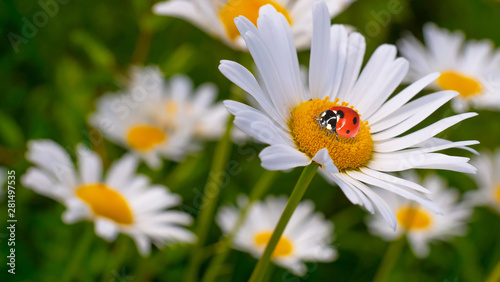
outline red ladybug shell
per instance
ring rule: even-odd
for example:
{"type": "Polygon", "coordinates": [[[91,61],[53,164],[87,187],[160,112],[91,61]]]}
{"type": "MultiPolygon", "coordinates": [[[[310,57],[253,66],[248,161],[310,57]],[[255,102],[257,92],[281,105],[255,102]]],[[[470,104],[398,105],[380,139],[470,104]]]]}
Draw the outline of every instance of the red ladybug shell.
{"type": "Polygon", "coordinates": [[[336,106],[329,109],[337,114],[337,119],[336,128],[335,130],[338,135],[343,137],[350,138],[355,137],[358,132],[360,128],[360,123],[359,114],[354,110],[348,107],[336,106]]]}

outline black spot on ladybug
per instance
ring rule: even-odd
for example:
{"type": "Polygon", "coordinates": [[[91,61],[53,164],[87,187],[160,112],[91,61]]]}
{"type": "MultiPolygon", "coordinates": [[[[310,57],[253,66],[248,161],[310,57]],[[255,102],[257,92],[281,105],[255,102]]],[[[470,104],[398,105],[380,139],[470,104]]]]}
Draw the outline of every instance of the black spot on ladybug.
{"type": "Polygon", "coordinates": [[[338,110],[337,113],[338,118],[342,119],[343,117],[344,119],[344,112],[340,110],[338,110]]]}
{"type": "Polygon", "coordinates": [[[346,133],[349,134],[350,132],[350,130],[347,130],[346,133]]]}
{"type": "Polygon", "coordinates": [[[353,120],[353,121],[354,126],[357,122],[357,117],[354,117],[353,120]]]}

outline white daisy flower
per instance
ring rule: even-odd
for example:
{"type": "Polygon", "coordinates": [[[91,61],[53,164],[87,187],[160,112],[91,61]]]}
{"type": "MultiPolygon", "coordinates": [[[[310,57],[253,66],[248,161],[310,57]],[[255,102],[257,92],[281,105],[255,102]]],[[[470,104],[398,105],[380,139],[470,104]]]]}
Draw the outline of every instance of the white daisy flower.
{"type": "Polygon", "coordinates": [[[90,118],[90,123],[95,127],[103,131],[106,138],[130,150],[143,159],[151,167],[155,169],[161,167],[161,156],[179,162],[188,152],[195,151],[200,147],[197,141],[202,140],[211,140],[219,138],[225,131],[229,114],[220,103],[213,104],[218,91],[214,85],[206,83],[194,91],[191,82],[187,77],[178,75],[171,78],[168,84],[166,84],[160,71],[157,67],[136,68],[132,68],[132,77],[129,87],[121,93],[103,95],[97,102],[97,111],[90,118]]]}
{"type": "Polygon", "coordinates": [[[388,227],[383,218],[379,215],[371,215],[367,222],[370,232],[381,237],[386,240],[391,241],[399,238],[405,233],[414,254],[420,258],[428,257],[429,251],[429,243],[438,240],[444,241],[450,239],[454,236],[461,236],[465,234],[467,229],[467,223],[472,213],[472,209],[463,203],[459,203],[459,193],[454,189],[450,189],[442,179],[435,175],[429,175],[422,182],[423,186],[428,188],[432,193],[430,197],[443,211],[443,215],[436,215],[431,211],[424,207],[416,203],[393,194],[382,191],[379,192],[387,201],[392,209],[396,214],[399,227],[397,232],[388,227]]]}
{"type": "MultiPolygon", "coordinates": [[[[153,6],[153,10],[156,14],[176,17],[184,19],[192,23],[209,34],[218,38],[231,47],[242,50],[246,50],[247,48],[234,23],[234,18],[241,15],[245,17],[255,24],[259,15],[259,8],[270,3],[276,10],[283,14],[292,27],[292,31],[295,44],[298,49],[304,49],[309,47],[311,38],[312,19],[311,8],[314,1],[306,0],[299,0],[295,1],[285,0],[172,0],[159,3],[153,6]]],[[[354,0],[329,0],[325,1],[329,8],[329,18],[332,18],[346,9],[354,0]]]]}
{"type": "Polygon", "coordinates": [[[51,140],[29,141],[26,158],[36,166],[28,169],[21,179],[23,186],[31,189],[40,194],[51,198],[60,202],[67,207],[62,216],[63,221],[68,224],[81,220],[90,220],[94,222],[96,235],[112,242],[120,232],[128,235],[134,239],[141,254],[145,256],[149,254],[152,242],[159,247],[177,242],[195,242],[195,236],[181,225],[191,224],[193,218],[185,213],[169,209],[180,204],[182,200],[178,195],[170,193],[168,189],[161,185],[150,184],[147,177],[136,174],[137,160],[133,155],[129,154],[112,164],[105,178],[102,175],[102,163],[100,157],[94,152],[82,145],[78,146],[76,151],[78,158],[78,171],[74,166],[69,155],[60,146],[51,140]]]}
{"type": "MultiPolygon", "coordinates": [[[[337,258],[337,250],[331,245],[333,238],[333,223],[325,220],[323,214],[318,212],[314,213],[314,203],[307,199],[298,205],[282,235],[272,255],[272,261],[278,265],[287,269],[299,276],[306,275],[307,269],[304,262],[331,262],[337,258]]],[[[265,200],[252,203],[247,212],[246,218],[233,239],[233,248],[247,252],[256,258],[260,258],[271,237],[274,229],[287,203],[287,199],[284,195],[280,197],[268,196],[265,200]]],[[[242,207],[246,205],[240,198],[239,202],[241,207],[225,206],[221,208],[217,215],[217,223],[226,235],[231,232],[239,217],[242,207]]]]}
{"type": "Polygon", "coordinates": [[[470,105],[476,108],[486,108],[500,110],[500,50],[495,51],[492,42],[488,40],[477,41],[473,40],[465,42],[465,35],[460,31],[450,32],[431,23],[427,23],[423,28],[426,47],[412,35],[408,34],[398,42],[399,51],[410,61],[410,69],[407,80],[414,81],[432,72],[440,72],[441,76],[429,87],[434,89],[451,90],[457,91],[461,94],[451,102],[455,111],[460,112],[467,110],[470,105]]]}
{"type": "Polygon", "coordinates": [[[499,173],[500,169],[500,149],[498,149],[493,153],[487,152],[483,152],[472,160],[472,162],[478,169],[478,173],[474,176],[479,189],[472,191],[466,193],[465,197],[467,202],[472,206],[488,206],[495,210],[500,214],[500,177],[499,173]]]}
{"type": "MultiPolygon", "coordinates": [[[[241,130],[261,141],[270,145],[260,153],[263,167],[269,170],[285,170],[301,166],[306,166],[313,162],[321,166],[321,173],[332,183],[337,183],[352,203],[361,205],[373,213],[377,208],[395,229],[396,218],[385,202],[368,185],[377,186],[418,202],[432,210],[438,211],[437,207],[422,194],[430,192],[420,185],[385,173],[416,168],[443,169],[469,173],[475,173],[475,168],[467,163],[469,158],[450,156],[434,152],[453,147],[463,147],[479,143],[475,141],[453,142],[432,137],[453,125],[477,114],[468,113],[445,118],[429,126],[406,135],[400,136],[421,122],[442,105],[457,95],[455,91],[443,91],[410,101],[416,94],[440,75],[430,74],[388,99],[407,73],[408,63],[404,58],[396,58],[396,47],[391,45],[383,45],[377,49],[360,74],[365,48],[365,41],[362,35],[356,32],[349,34],[343,26],[337,25],[330,26],[329,15],[325,3],[317,3],[313,9],[314,24],[309,72],[309,85],[307,89],[300,77],[299,65],[292,39],[292,32],[285,17],[269,5],[261,8],[257,29],[251,22],[243,17],[236,18],[235,22],[247,44],[261,76],[260,84],[245,67],[230,61],[222,61],[219,68],[225,76],[252,96],[261,108],[256,109],[238,102],[226,101],[225,105],[235,116],[235,125],[241,130]],[[343,119],[339,113],[339,125],[345,120],[350,128],[359,125],[359,131],[354,138],[346,138],[332,133],[317,122],[320,115],[334,106],[345,106],[353,109],[360,115],[354,119],[355,111],[343,108],[350,116],[349,120],[343,119]]],[[[344,135],[346,128],[341,128],[344,135]]]]}

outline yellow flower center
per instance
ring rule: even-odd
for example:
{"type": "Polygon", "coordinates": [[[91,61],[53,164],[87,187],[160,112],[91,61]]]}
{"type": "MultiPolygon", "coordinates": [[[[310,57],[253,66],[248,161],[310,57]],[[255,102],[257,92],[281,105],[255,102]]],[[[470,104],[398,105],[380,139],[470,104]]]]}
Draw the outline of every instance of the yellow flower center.
{"type": "Polygon", "coordinates": [[[147,150],[152,148],[156,145],[163,143],[166,139],[166,134],[160,129],[153,126],[147,125],[139,125],[131,128],[127,135],[127,139],[129,146],[135,149],[140,150],[147,150]]]}
{"type": "Polygon", "coordinates": [[[257,20],[259,15],[259,8],[270,3],[276,10],[284,15],[290,24],[292,23],[291,19],[286,8],[282,6],[274,1],[270,0],[229,0],[219,11],[219,16],[225,28],[229,38],[233,40],[238,37],[239,33],[235,24],[234,23],[234,18],[239,16],[243,16],[249,20],[255,25],[257,24],[257,20]]]}
{"type": "Polygon", "coordinates": [[[425,210],[414,207],[408,206],[404,206],[399,209],[396,214],[397,219],[400,225],[401,225],[407,230],[420,230],[425,229],[431,225],[431,218],[429,214],[425,210]]]}
{"type": "Polygon", "coordinates": [[[496,185],[495,191],[495,195],[494,195],[496,200],[499,205],[500,203],[500,183],[497,187],[496,185]]]}
{"type": "Polygon", "coordinates": [[[367,122],[360,121],[360,128],[355,138],[345,138],[338,135],[338,140],[334,133],[327,136],[327,130],[320,127],[315,117],[319,116],[322,112],[334,106],[349,106],[344,102],[338,104],[338,98],[335,102],[329,101],[327,96],[324,100],[317,99],[308,101],[301,104],[292,111],[289,125],[295,141],[299,149],[310,157],[314,157],[319,150],[326,148],[337,169],[342,170],[351,169],[355,169],[366,164],[371,157],[373,149],[373,141],[370,132],[370,128],[367,122]]]}
{"type": "MultiPolygon", "coordinates": [[[[282,236],[278,242],[272,255],[274,257],[281,257],[286,256],[291,254],[293,250],[293,246],[291,242],[286,236],[282,236]]],[[[266,247],[272,235],[272,232],[260,232],[256,234],[255,233],[254,238],[255,244],[260,247],[266,247]]]]}
{"type": "Polygon", "coordinates": [[[167,113],[172,115],[177,114],[177,113],[179,109],[177,108],[179,108],[176,102],[172,100],[173,101],[167,101],[165,104],[165,109],[167,113]]]}
{"type": "Polygon", "coordinates": [[[482,90],[482,86],[480,82],[476,79],[454,71],[446,71],[441,73],[440,77],[437,80],[437,84],[442,88],[446,90],[453,90],[459,92],[460,96],[464,98],[469,98],[472,96],[479,94],[482,90]]]}
{"type": "Polygon", "coordinates": [[[94,184],[89,184],[81,186],[76,190],[76,194],[79,198],[90,206],[95,215],[110,219],[120,224],[133,224],[133,217],[131,209],[122,195],[113,189],[101,183],[96,183],[94,184]]]}

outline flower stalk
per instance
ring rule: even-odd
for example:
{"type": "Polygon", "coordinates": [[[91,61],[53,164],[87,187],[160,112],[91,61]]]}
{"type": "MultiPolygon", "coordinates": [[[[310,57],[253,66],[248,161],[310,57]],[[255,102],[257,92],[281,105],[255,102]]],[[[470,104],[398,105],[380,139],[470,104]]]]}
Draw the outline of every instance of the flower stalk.
{"type": "Polygon", "coordinates": [[[84,227],[85,231],[75,247],[74,251],[70,257],[65,271],[62,277],[61,281],[63,282],[72,281],[78,269],[81,265],[91,246],[94,236],[94,232],[92,226],[85,224],[89,226],[84,227]]]}
{"type": "Polygon", "coordinates": [[[276,227],[263,254],[259,260],[249,280],[251,282],[263,281],[270,263],[271,256],[289,221],[292,215],[302,198],[316,172],[319,167],[314,163],[305,167],[291,194],[284,211],[280,218],[276,227]]]}
{"type": "Polygon", "coordinates": [[[219,242],[215,257],[212,259],[202,280],[204,282],[212,282],[216,279],[221,267],[226,260],[230,252],[230,248],[233,240],[239,230],[245,221],[248,210],[252,203],[261,198],[268,190],[274,181],[278,172],[276,171],[265,171],[259,179],[249,195],[249,200],[246,206],[242,210],[233,228],[228,235],[219,242]]]}
{"type": "Polygon", "coordinates": [[[381,282],[386,281],[388,276],[393,268],[401,253],[405,245],[405,240],[406,240],[405,236],[401,236],[400,238],[394,241],[389,245],[387,250],[377,271],[373,281],[376,282],[381,282]]]}
{"type": "MultiPolygon", "coordinates": [[[[198,239],[193,249],[187,270],[186,282],[198,281],[199,269],[203,261],[203,254],[202,249],[204,245],[211,225],[212,225],[213,217],[220,192],[221,187],[219,187],[218,179],[214,177],[209,177],[205,186],[205,188],[210,187],[218,187],[219,191],[203,198],[197,220],[198,224],[196,230],[196,234],[198,239]]],[[[228,161],[232,146],[231,137],[231,131],[233,122],[233,118],[229,118],[227,124],[225,133],[219,141],[216,147],[209,176],[217,175],[221,172],[225,171],[225,167],[228,161]]]]}

